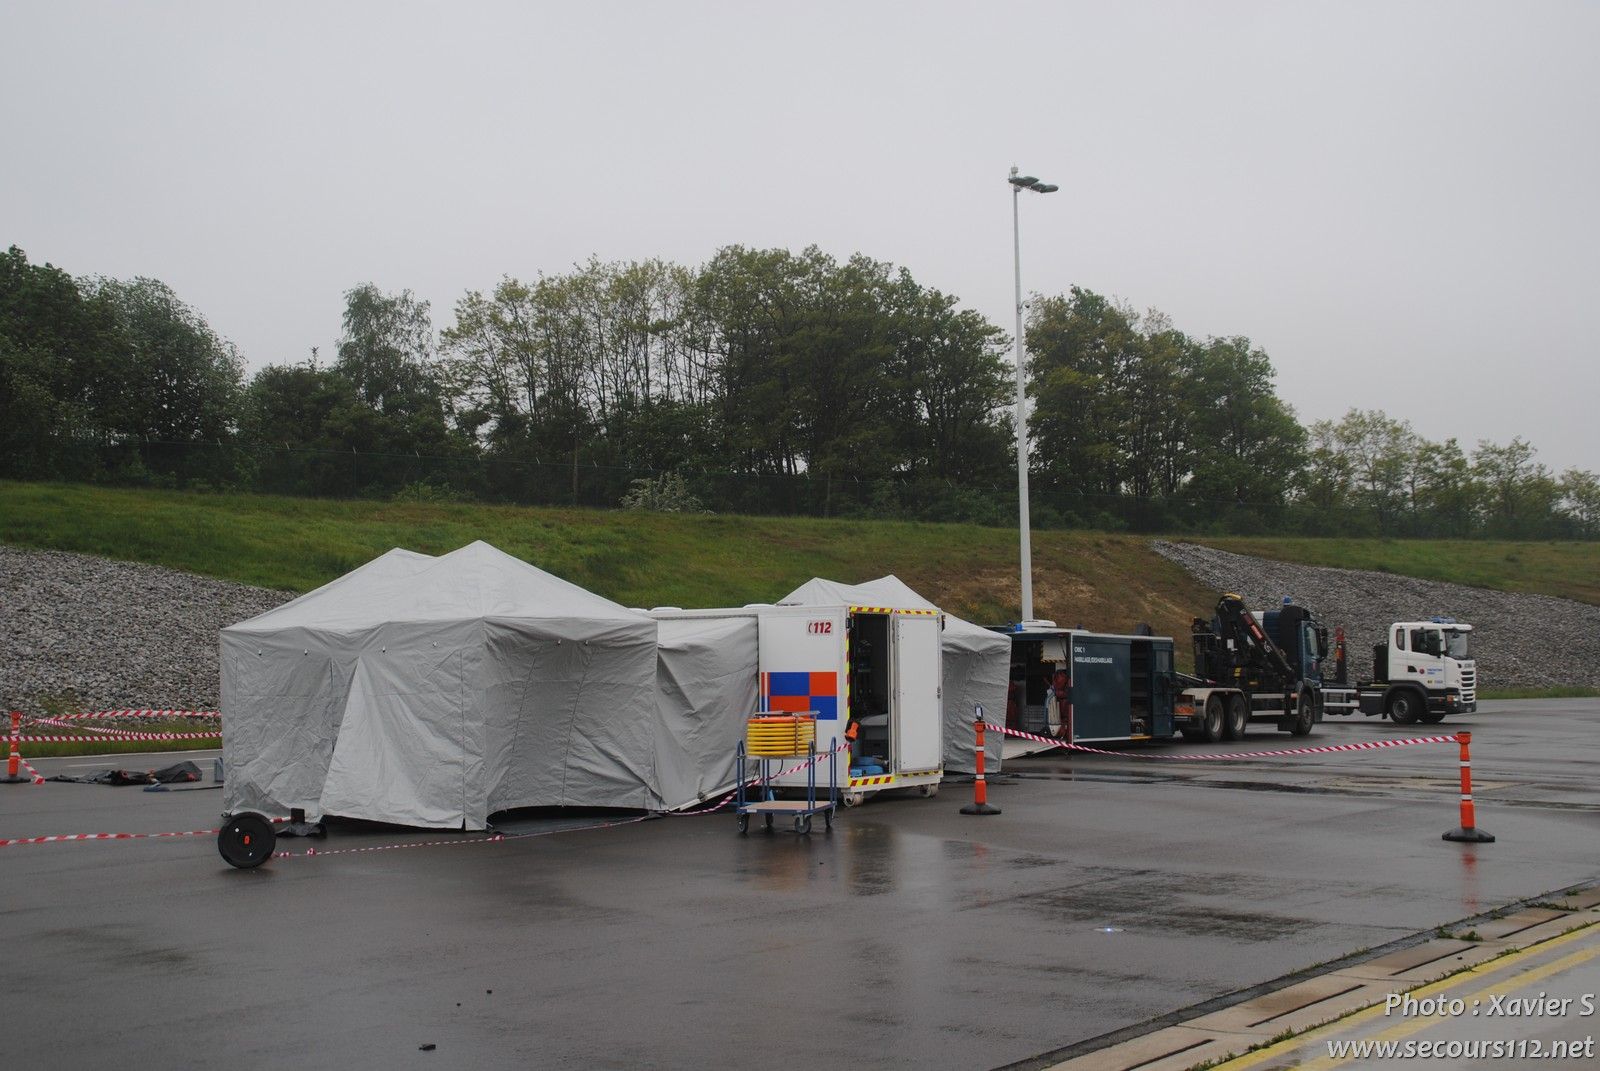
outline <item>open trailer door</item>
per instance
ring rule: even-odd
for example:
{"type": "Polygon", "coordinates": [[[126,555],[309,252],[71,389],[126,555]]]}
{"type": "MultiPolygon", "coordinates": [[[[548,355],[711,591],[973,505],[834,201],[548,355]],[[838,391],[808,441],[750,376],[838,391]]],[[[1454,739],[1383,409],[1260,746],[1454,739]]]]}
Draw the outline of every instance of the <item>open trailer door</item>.
{"type": "Polygon", "coordinates": [[[941,768],[943,755],[940,621],[937,615],[897,614],[893,616],[894,702],[892,715],[894,720],[893,748],[896,773],[937,771],[941,768]]]}

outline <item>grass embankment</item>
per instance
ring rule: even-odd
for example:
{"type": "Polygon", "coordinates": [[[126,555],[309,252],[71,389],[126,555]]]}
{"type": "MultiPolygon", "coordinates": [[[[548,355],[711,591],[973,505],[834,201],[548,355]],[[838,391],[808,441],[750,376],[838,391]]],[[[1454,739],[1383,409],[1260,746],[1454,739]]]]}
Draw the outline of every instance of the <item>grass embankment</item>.
{"type": "MultiPolygon", "coordinates": [[[[109,489],[88,486],[0,482],[0,542],[152,563],[246,583],[300,592],[319,586],[396,545],[438,555],[479,539],[627,606],[722,606],[775,600],[814,575],[852,583],[892,573],[955,614],[986,624],[1015,620],[1018,610],[1017,549],[1015,531],[962,525],[817,519],[679,515],[464,504],[428,505],[109,489]]],[[[1164,634],[1185,636],[1192,616],[1208,612],[1216,596],[1149,548],[1143,537],[1081,532],[1037,532],[1033,538],[1035,613],[1066,624],[1122,633],[1145,621],[1164,634]]]]}
{"type": "MultiPolygon", "coordinates": [[[[855,583],[892,572],[942,607],[978,623],[1002,623],[1018,617],[1017,548],[1014,530],[925,523],[680,515],[462,504],[428,505],[151,491],[0,481],[0,542],[152,563],[249,584],[302,592],[326,582],[395,546],[439,555],[478,538],[627,606],[724,606],[775,600],[814,575],[855,583]]],[[[1060,624],[1121,633],[1147,621],[1157,633],[1178,637],[1178,662],[1187,663],[1190,619],[1209,614],[1217,595],[1151,550],[1145,537],[1086,532],[1041,531],[1033,535],[1035,613],[1060,624]]],[[[1205,539],[1206,543],[1234,551],[1294,562],[1371,569],[1512,591],[1534,591],[1600,604],[1600,544],[1315,539],[1205,539]]],[[[1569,688],[1505,696],[1592,694],[1569,688]]]]}
{"type": "Polygon", "coordinates": [[[1544,594],[1600,605],[1600,542],[1512,542],[1508,541],[1272,538],[1216,538],[1197,541],[1231,552],[1296,563],[1375,571],[1504,591],[1544,594]]]}

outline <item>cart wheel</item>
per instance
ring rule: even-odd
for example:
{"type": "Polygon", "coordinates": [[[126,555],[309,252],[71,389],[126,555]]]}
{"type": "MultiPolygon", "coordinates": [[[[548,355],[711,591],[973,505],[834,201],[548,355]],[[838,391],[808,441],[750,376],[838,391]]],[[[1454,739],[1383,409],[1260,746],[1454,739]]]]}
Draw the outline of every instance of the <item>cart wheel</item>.
{"type": "Polygon", "coordinates": [[[738,832],[741,834],[746,834],[749,826],[749,816],[746,814],[741,814],[737,816],[738,832]]]}
{"type": "Polygon", "coordinates": [[[923,798],[932,798],[936,796],[939,790],[939,785],[934,784],[920,786],[920,796],[923,798]]]}
{"type": "Polygon", "coordinates": [[[271,824],[265,817],[253,812],[243,812],[228,817],[218,835],[218,851],[228,864],[239,869],[251,869],[259,866],[270,858],[274,851],[276,836],[271,824]]]}
{"type": "Polygon", "coordinates": [[[809,834],[811,829],[812,819],[810,815],[802,815],[795,818],[795,830],[797,834],[802,835],[809,834]]]}
{"type": "Polygon", "coordinates": [[[764,823],[765,831],[770,834],[774,831],[774,817],[770,814],[765,815],[764,823]]]}
{"type": "Polygon", "coordinates": [[[830,809],[824,813],[825,827],[826,832],[831,833],[833,826],[833,811],[830,809]]]}

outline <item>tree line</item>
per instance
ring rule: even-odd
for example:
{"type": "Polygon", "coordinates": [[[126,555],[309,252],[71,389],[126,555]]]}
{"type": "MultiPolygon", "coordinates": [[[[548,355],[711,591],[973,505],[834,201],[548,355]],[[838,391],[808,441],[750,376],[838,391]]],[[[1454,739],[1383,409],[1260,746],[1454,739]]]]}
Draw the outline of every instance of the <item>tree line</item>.
{"type": "MultiPolygon", "coordinates": [[[[1016,514],[1009,339],[1001,329],[896,266],[868,258],[729,246],[696,268],[658,261],[580,264],[568,272],[466,292],[437,330],[427,301],[364,284],[348,291],[336,350],[247,372],[239,352],[159,280],[74,277],[13,247],[0,260],[0,476],[338,497],[387,497],[933,519],[1009,525],[1016,514]]],[[[1033,513],[1036,524],[1179,531],[1309,532],[1593,538],[1600,535],[1600,489],[1592,472],[1550,473],[1527,443],[1432,444],[1380,412],[1303,425],[1274,391],[1271,360],[1246,337],[1192,339],[1166,319],[1078,288],[1031,302],[1027,323],[1033,513]]]]}

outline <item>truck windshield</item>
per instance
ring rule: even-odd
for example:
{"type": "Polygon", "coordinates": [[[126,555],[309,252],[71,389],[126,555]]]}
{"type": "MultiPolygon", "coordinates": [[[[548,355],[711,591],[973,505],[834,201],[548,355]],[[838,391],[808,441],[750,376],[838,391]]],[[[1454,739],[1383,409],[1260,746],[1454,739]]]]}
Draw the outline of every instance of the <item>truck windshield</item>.
{"type": "Polygon", "coordinates": [[[1470,632],[1444,631],[1445,654],[1449,657],[1458,660],[1468,660],[1473,658],[1470,632]]]}

